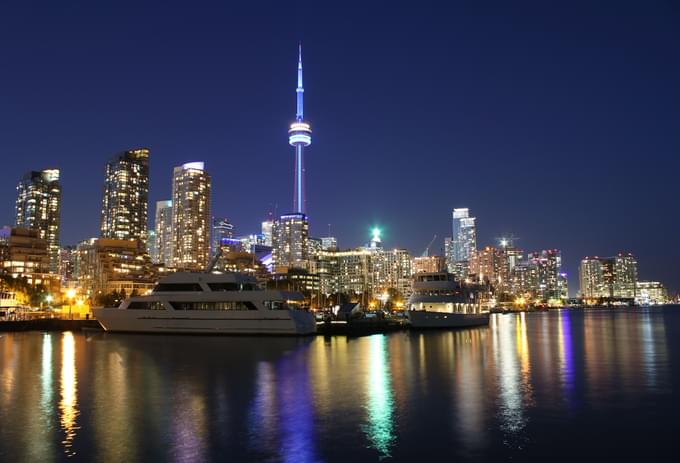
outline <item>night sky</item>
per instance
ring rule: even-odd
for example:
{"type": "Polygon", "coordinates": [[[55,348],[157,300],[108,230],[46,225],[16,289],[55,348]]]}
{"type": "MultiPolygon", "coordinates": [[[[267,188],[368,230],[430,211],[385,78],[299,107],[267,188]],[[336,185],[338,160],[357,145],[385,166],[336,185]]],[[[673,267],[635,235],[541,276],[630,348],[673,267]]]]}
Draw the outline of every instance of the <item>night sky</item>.
{"type": "Polygon", "coordinates": [[[16,182],[26,171],[60,167],[63,187],[62,244],[72,244],[98,234],[105,162],[118,151],[143,146],[151,148],[150,219],[155,201],[170,197],[172,167],[188,161],[204,161],[213,179],[213,214],[229,217],[241,234],[257,232],[268,211],[288,212],[292,208],[293,150],[287,143],[287,125],[294,119],[297,42],[302,40],[305,71],[305,114],[315,134],[307,154],[307,199],[312,235],[335,234],[344,249],[366,243],[371,225],[383,227],[386,247],[405,247],[418,256],[436,233],[435,253],[450,232],[451,208],[469,207],[478,224],[478,245],[494,244],[498,236],[513,233],[524,250],[561,248],[572,294],[578,289],[578,263],[583,256],[632,251],[638,258],[641,279],[661,280],[675,291],[680,290],[679,208],[676,178],[680,164],[680,5],[670,1],[470,2],[370,2],[225,2],[53,2],[8,1],[0,3],[0,152],[5,165],[0,174],[0,223],[12,224],[16,182]]]}

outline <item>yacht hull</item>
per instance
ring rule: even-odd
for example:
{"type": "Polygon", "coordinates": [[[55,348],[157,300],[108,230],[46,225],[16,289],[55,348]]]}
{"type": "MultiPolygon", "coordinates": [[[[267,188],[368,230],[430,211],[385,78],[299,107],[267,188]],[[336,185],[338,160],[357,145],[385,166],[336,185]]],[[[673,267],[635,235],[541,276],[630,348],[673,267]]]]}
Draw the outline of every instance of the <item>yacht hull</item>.
{"type": "Polygon", "coordinates": [[[485,326],[489,324],[489,313],[456,313],[440,312],[420,310],[410,310],[407,314],[411,328],[417,329],[436,328],[459,328],[481,326],[485,326]]]}
{"type": "Polygon", "coordinates": [[[296,310],[268,311],[264,313],[260,311],[202,311],[198,313],[172,313],[168,311],[150,310],[122,310],[118,308],[94,308],[93,312],[96,318],[106,331],[115,332],[207,334],[222,334],[226,335],[237,334],[296,335],[306,335],[316,333],[316,323],[312,313],[296,310]]]}

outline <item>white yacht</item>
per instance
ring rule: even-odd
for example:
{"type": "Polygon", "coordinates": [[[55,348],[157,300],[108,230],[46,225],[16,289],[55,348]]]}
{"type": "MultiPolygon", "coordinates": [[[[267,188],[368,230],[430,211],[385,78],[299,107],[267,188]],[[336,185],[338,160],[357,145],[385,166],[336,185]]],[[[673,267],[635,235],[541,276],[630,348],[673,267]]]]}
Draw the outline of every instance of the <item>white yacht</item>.
{"type": "Polygon", "coordinates": [[[408,301],[408,307],[407,315],[412,328],[455,328],[488,325],[489,321],[489,313],[487,309],[481,306],[475,298],[473,292],[468,291],[455,280],[452,274],[445,272],[435,272],[433,273],[419,273],[414,276],[413,287],[413,292],[408,301]]]}
{"type": "Polygon", "coordinates": [[[132,297],[123,301],[118,308],[94,308],[92,312],[105,330],[115,332],[218,334],[270,334],[303,335],[316,332],[316,323],[313,314],[307,311],[294,308],[293,305],[303,299],[302,294],[275,290],[261,290],[253,277],[237,274],[176,273],[163,278],[148,295],[132,297]]]}

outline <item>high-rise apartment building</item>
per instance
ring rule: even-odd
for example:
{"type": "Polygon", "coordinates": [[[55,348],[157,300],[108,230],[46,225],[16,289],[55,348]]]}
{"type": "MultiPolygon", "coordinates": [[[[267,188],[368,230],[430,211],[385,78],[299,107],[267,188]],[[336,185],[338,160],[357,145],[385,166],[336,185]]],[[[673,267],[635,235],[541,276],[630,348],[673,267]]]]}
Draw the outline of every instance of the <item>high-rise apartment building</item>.
{"type": "Polygon", "coordinates": [[[272,257],[274,273],[284,273],[290,268],[297,268],[308,269],[309,263],[309,245],[308,241],[309,225],[308,220],[306,215],[301,213],[283,215],[274,222],[272,240],[272,257]]]}
{"type": "Polygon", "coordinates": [[[633,255],[620,253],[616,256],[604,258],[596,257],[587,257],[582,260],[579,269],[580,291],[582,297],[595,298],[601,297],[610,298],[636,298],[637,270],[637,261],[633,255]]]}
{"type": "Polygon", "coordinates": [[[88,240],[78,244],[78,277],[79,285],[90,300],[96,303],[101,296],[113,293],[124,293],[128,296],[135,294],[144,294],[152,288],[156,279],[148,254],[139,248],[136,242],[129,240],[120,240],[99,238],[88,240]]]}
{"type": "Polygon", "coordinates": [[[59,264],[60,236],[61,187],[59,181],[60,173],[59,169],[47,169],[42,171],[32,171],[26,174],[17,185],[16,214],[16,227],[37,230],[39,238],[46,241],[50,263],[49,269],[51,273],[57,273],[59,264]]]}
{"type": "Polygon", "coordinates": [[[619,254],[613,258],[614,260],[614,274],[613,293],[614,297],[629,298],[636,298],[636,286],[638,277],[637,262],[635,258],[632,254],[628,253],[629,254],[619,254]]]}
{"type": "Polygon", "coordinates": [[[122,152],[113,157],[106,165],[104,191],[101,214],[101,223],[100,230],[102,238],[124,240],[137,240],[141,245],[146,251],[148,208],[149,172],[149,149],[141,148],[122,152]]]}
{"type": "Polygon", "coordinates": [[[481,283],[488,282],[496,287],[500,283],[502,276],[503,264],[502,251],[491,246],[487,246],[479,250],[475,250],[471,253],[469,261],[469,269],[470,275],[475,277],[476,281],[481,283]]]}
{"type": "Polygon", "coordinates": [[[580,262],[579,273],[580,293],[581,297],[590,298],[604,297],[606,292],[605,289],[603,269],[602,261],[598,258],[594,258],[586,257],[580,262]]]}
{"type": "Polygon", "coordinates": [[[156,235],[155,228],[147,230],[147,246],[148,254],[153,264],[154,263],[158,263],[158,252],[156,235]]]}
{"type": "Polygon", "coordinates": [[[180,270],[203,271],[208,266],[210,247],[210,216],[211,179],[204,167],[204,162],[190,162],[174,168],[173,177],[172,221],[173,235],[173,259],[174,267],[180,270]]]}
{"type": "Polygon", "coordinates": [[[173,231],[172,214],[173,216],[172,200],[156,201],[154,230],[155,228],[156,250],[155,256],[151,256],[154,264],[162,264],[168,267],[173,267],[173,231]]]}
{"type": "Polygon", "coordinates": [[[469,217],[469,208],[456,208],[453,211],[451,253],[453,262],[469,261],[472,254],[476,249],[476,226],[474,217],[469,217]]]}
{"type": "Polygon", "coordinates": [[[211,257],[216,255],[216,254],[220,248],[221,243],[223,239],[230,239],[234,237],[234,227],[227,218],[213,217],[212,222],[211,252],[211,257]]]}
{"type": "Polygon", "coordinates": [[[561,252],[555,249],[538,252],[528,254],[528,261],[536,270],[536,279],[535,296],[543,300],[556,299],[561,297],[563,292],[561,289],[560,277],[561,265],[561,252]]]}
{"type": "Polygon", "coordinates": [[[440,256],[419,256],[413,258],[412,269],[413,273],[426,273],[441,272],[445,267],[445,259],[440,256]]]}

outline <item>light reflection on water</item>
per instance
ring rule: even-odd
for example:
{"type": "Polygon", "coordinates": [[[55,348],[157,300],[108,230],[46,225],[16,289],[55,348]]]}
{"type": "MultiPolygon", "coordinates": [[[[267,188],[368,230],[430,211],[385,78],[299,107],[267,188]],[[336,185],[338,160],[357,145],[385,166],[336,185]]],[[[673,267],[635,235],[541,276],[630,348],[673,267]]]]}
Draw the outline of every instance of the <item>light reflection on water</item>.
{"type": "Polygon", "coordinates": [[[62,339],[62,352],[61,373],[60,377],[61,387],[60,386],[61,399],[59,403],[60,417],[60,421],[64,436],[62,441],[64,453],[69,457],[75,456],[76,452],[73,448],[73,444],[79,428],[77,421],[79,413],[77,399],[77,376],[75,362],[75,341],[73,333],[69,332],[64,332],[62,339]]]}
{"type": "MultiPolygon", "coordinates": [[[[206,461],[229,457],[236,461],[305,462],[319,461],[438,460],[437,456],[497,460],[555,451],[555,434],[588,436],[593,433],[621,444],[663,446],[662,436],[673,429],[673,384],[679,373],[673,369],[670,343],[680,338],[680,311],[586,312],[564,310],[542,314],[493,315],[490,327],[470,330],[402,333],[354,338],[341,337],[296,339],[99,335],[87,342],[79,333],[3,333],[0,339],[0,461],[95,461],[206,461]],[[617,429],[611,431],[600,421],[610,414],[617,429]]],[[[561,452],[577,452],[580,440],[575,436],[561,452]]]]}
{"type": "Polygon", "coordinates": [[[390,373],[387,355],[386,335],[375,335],[370,337],[369,366],[369,372],[366,395],[368,400],[366,404],[368,423],[363,427],[368,439],[369,445],[378,451],[381,459],[389,456],[395,439],[394,431],[393,412],[394,407],[390,373]]]}

